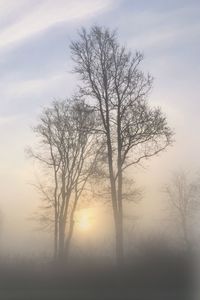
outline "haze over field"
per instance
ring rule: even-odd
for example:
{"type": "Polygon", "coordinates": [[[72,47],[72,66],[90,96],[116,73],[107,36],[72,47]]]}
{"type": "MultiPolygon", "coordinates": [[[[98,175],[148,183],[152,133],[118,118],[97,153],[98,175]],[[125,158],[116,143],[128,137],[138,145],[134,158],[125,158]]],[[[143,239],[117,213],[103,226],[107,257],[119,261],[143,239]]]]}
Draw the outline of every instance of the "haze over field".
{"type": "MultiPolygon", "coordinates": [[[[42,107],[51,103],[53,99],[65,98],[71,95],[76,85],[76,76],[71,72],[73,64],[69,50],[69,44],[77,35],[77,29],[83,26],[87,28],[94,24],[107,26],[112,29],[118,28],[120,41],[132,51],[139,50],[144,53],[145,58],[143,66],[145,71],[149,71],[155,78],[153,90],[150,96],[150,103],[156,106],[160,106],[167,116],[169,124],[175,131],[175,144],[165,152],[130,171],[134,174],[138,185],[145,188],[143,201],[136,214],[145,211],[143,218],[148,222],[152,222],[159,208],[159,202],[165,198],[161,189],[171,176],[171,171],[181,167],[190,171],[194,174],[200,170],[199,162],[200,144],[198,134],[200,130],[200,121],[199,117],[200,105],[199,97],[200,91],[199,79],[200,73],[199,55],[200,51],[200,4],[198,0],[188,1],[155,1],[97,0],[72,0],[67,1],[61,0],[27,1],[23,0],[15,1],[0,0],[0,129],[1,141],[0,154],[1,158],[0,179],[0,206],[3,216],[1,238],[2,247],[7,251],[17,253],[38,251],[37,246],[41,245],[41,252],[45,249],[42,245],[43,234],[33,230],[37,225],[29,219],[40,203],[39,195],[31,184],[35,181],[37,171],[32,162],[27,159],[24,151],[27,145],[35,145],[35,137],[30,127],[36,124],[42,107]]],[[[79,230],[90,230],[87,218],[83,217],[79,230]]]]}

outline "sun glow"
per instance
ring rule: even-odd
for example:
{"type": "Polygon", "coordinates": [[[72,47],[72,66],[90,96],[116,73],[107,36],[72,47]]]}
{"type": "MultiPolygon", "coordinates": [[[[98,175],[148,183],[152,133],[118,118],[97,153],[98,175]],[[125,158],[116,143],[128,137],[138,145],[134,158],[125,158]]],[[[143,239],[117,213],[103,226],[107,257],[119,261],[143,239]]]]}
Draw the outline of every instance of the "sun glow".
{"type": "Polygon", "coordinates": [[[77,222],[78,224],[79,229],[83,231],[84,231],[88,230],[91,226],[91,220],[89,214],[88,215],[85,211],[84,213],[80,215],[77,222]]]}

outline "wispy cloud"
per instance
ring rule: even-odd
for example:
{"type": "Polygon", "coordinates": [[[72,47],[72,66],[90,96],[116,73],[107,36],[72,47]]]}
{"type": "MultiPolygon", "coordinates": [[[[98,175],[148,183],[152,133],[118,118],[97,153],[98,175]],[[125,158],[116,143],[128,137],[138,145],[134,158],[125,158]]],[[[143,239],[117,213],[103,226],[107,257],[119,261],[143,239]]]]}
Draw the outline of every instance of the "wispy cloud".
{"type": "Polygon", "coordinates": [[[200,33],[200,25],[199,21],[200,5],[191,5],[189,4],[183,7],[174,8],[173,10],[162,10],[146,9],[142,11],[138,12],[133,10],[129,12],[121,18],[119,26],[125,31],[126,37],[129,36],[129,46],[134,48],[136,47],[143,50],[153,49],[153,51],[163,48],[166,50],[168,50],[170,46],[175,46],[180,43],[188,42],[195,38],[199,37],[200,33]]]}
{"type": "Polygon", "coordinates": [[[32,35],[47,29],[52,26],[58,23],[72,21],[78,19],[82,19],[91,16],[95,14],[111,7],[114,2],[113,0],[76,0],[72,1],[60,0],[55,1],[53,0],[33,1],[29,1],[29,8],[26,7],[23,15],[21,12],[26,2],[21,0],[15,2],[11,0],[6,1],[4,0],[2,1],[0,5],[1,10],[0,17],[5,15],[10,16],[15,12],[15,18],[18,14],[19,17],[17,19],[13,19],[13,23],[12,23],[7,26],[0,29],[0,47],[5,46],[11,43],[20,41],[29,37],[32,35]]]}
{"type": "Polygon", "coordinates": [[[35,79],[15,79],[10,86],[9,78],[4,79],[0,85],[2,104],[0,108],[0,118],[2,117],[2,121],[0,120],[0,126],[3,124],[4,116],[8,116],[12,115],[19,116],[22,114],[24,114],[29,117],[33,114],[37,114],[41,109],[41,107],[45,105],[54,99],[62,99],[68,97],[72,94],[75,87],[73,76],[65,72],[59,72],[47,77],[35,79]]]}

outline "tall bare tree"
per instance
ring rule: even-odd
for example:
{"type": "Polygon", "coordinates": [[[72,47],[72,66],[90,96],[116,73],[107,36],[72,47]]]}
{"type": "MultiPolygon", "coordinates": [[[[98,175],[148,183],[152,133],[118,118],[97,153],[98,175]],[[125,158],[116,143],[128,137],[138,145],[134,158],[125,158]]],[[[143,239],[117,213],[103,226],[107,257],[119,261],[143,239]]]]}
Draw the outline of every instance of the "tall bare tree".
{"type": "Polygon", "coordinates": [[[159,108],[150,108],[147,101],[148,95],[152,85],[152,77],[143,73],[140,68],[143,57],[141,53],[137,52],[133,54],[124,47],[119,44],[116,33],[104,28],[93,26],[88,33],[84,28],[80,31],[78,40],[71,43],[72,57],[75,63],[74,71],[80,75],[81,83],[81,93],[89,98],[90,102],[99,113],[101,121],[101,129],[106,138],[107,152],[107,161],[111,191],[111,195],[115,227],[116,235],[116,254],[118,262],[123,262],[123,179],[124,173],[129,167],[139,163],[144,159],[150,158],[165,149],[172,141],[172,132],[168,126],[166,119],[159,108]]]}
{"type": "Polygon", "coordinates": [[[32,156],[44,165],[48,177],[50,173],[50,189],[46,189],[41,185],[39,187],[48,202],[47,207],[53,212],[54,236],[54,249],[55,257],[63,258],[68,256],[70,244],[74,228],[74,216],[78,202],[84,189],[89,177],[93,172],[96,160],[98,156],[98,143],[97,136],[92,133],[95,127],[95,115],[93,110],[83,100],[78,99],[59,101],[53,102],[52,106],[44,110],[40,118],[39,124],[34,129],[40,141],[40,149],[35,152],[31,152],[32,156]]]}

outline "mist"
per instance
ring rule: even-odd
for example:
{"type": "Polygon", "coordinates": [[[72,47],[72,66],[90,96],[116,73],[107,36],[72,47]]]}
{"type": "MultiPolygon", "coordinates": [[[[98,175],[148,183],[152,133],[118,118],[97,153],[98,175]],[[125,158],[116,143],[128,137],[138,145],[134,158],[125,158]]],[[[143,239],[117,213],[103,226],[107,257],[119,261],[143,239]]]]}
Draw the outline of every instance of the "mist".
{"type": "Polygon", "coordinates": [[[27,299],[28,294],[23,291],[26,284],[32,298],[61,299],[67,295],[73,299],[95,299],[145,299],[151,290],[148,299],[191,299],[198,293],[199,265],[200,166],[199,162],[200,144],[198,137],[200,104],[198,83],[200,72],[199,62],[200,4],[196,1],[169,1],[165,3],[155,0],[150,3],[145,0],[139,2],[119,0],[52,1],[46,0],[42,2],[21,0],[17,2],[1,0],[0,9],[0,134],[1,138],[0,201],[0,293],[4,299],[27,299]],[[48,291],[52,285],[52,296],[48,291]]]}

